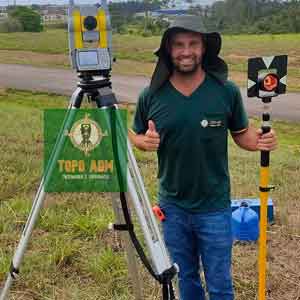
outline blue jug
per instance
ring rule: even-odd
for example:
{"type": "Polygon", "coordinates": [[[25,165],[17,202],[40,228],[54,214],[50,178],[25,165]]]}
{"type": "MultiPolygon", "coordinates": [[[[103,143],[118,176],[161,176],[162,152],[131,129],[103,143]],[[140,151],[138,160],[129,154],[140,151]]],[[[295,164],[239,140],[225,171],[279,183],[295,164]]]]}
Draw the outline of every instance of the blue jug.
{"type": "Polygon", "coordinates": [[[235,240],[244,241],[257,241],[257,240],[259,236],[259,220],[258,215],[254,210],[250,208],[247,202],[242,202],[240,207],[233,212],[232,215],[232,229],[233,237],[235,240]]]}

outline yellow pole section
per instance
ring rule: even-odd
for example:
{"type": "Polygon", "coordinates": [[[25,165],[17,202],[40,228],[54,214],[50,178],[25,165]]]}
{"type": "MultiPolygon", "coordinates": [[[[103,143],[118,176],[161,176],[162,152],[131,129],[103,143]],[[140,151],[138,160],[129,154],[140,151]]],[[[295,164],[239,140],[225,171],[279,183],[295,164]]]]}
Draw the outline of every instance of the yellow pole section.
{"type": "Polygon", "coordinates": [[[80,11],[78,10],[74,10],[73,13],[74,32],[74,37],[75,49],[79,49],[83,48],[83,43],[81,27],[81,18],[80,11]]]}
{"type": "Polygon", "coordinates": [[[105,10],[101,9],[101,11],[100,9],[97,16],[99,27],[99,32],[100,36],[99,41],[99,47],[102,48],[107,48],[108,46],[107,35],[106,18],[105,10]]]}
{"type": "MultiPolygon", "coordinates": [[[[268,196],[268,192],[260,192],[260,226],[259,249],[259,261],[258,259],[259,277],[258,300],[266,300],[266,278],[267,256],[267,214],[268,196]]],[[[268,188],[269,180],[269,167],[261,167],[260,174],[260,187],[264,188],[268,188]]]]}

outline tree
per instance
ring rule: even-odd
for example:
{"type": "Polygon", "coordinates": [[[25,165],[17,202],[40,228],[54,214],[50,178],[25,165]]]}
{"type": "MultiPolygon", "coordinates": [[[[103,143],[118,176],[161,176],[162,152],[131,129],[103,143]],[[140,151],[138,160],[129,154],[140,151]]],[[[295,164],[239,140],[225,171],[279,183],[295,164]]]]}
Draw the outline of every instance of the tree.
{"type": "Polygon", "coordinates": [[[276,33],[299,32],[300,28],[300,1],[298,0],[285,1],[279,0],[225,0],[223,1],[217,1],[208,9],[210,10],[203,13],[204,21],[209,30],[213,31],[216,30],[225,33],[276,33]]]}
{"type": "Polygon", "coordinates": [[[41,17],[38,12],[28,7],[20,6],[14,8],[9,10],[9,17],[12,18],[16,19],[22,24],[24,31],[31,32],[39,32],[43,30],[42,21],[41,17]]]}

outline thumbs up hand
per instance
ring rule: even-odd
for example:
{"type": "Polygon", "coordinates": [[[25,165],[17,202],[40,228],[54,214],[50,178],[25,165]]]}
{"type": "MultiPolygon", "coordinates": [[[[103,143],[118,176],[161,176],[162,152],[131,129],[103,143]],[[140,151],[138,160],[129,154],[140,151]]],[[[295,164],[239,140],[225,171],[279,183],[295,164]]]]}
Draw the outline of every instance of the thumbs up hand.
{"type": "Polygon", "coordinates": [[[160,137],[158,132],[156,131],[156,127],[154,122],[151,120],[149,120],[148,123],[148,129],[143,137],[143,138],[140,145],[142,146],[140,147],[147,151],[155,151],[158,149],[160,141],[160,137]]]}
{"type": "Polygon", "coordinates": [[[151,132],[156,132],[156,130],[155,123],[151,120],[149,120],[148,123],[148,129],[147,133],[148,131],[151,132]]]}

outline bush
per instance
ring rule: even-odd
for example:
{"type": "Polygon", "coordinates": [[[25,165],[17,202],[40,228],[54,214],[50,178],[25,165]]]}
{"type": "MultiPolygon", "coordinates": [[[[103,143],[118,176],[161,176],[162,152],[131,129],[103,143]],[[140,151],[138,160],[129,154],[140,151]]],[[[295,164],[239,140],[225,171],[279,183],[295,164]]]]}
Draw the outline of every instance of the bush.
{"type": "Polygon", "coordinates": [[[22,24],[24,31],[31,32],[39,32],[43,30],[42,21],[41,17],[38,12],[32,9],[27,7],[20,6],[15,8],[14,8],[9,11],[9,17],[16,19],[22,24]]]}
{"type": "Polygon", "coordinates": [[[119,34],[128,34],[128,29],[126,25],[123,25],[119,26],[117,29],[116,27],[116,32],[119,34]]]}
{"type": "Polygon", "coordinates": [[[137,32],[141,35],[145,37],[153,36],[158,35],[158,36],[162,35],[164,31],[168,28],[169,23],[165,21],[165,20],[161,18],[154,19],[147,17],[149,18],[143,18],[138,25],[136,25],[137,28],[137,32]]]}
{"type": "Polygon", "coordinates": [[[153,35],[151,31],[148,31],[146,30],[141,33],[143,37],[151,37],[153,35]]]}
{"type": "Polygon", "coordinates": [[[24,29],[20,21],[16,19],[12,18],[8,18],[0,22],[0,32],[3,33],[16,32],[20,32],[24,31],[24,29]]]}

